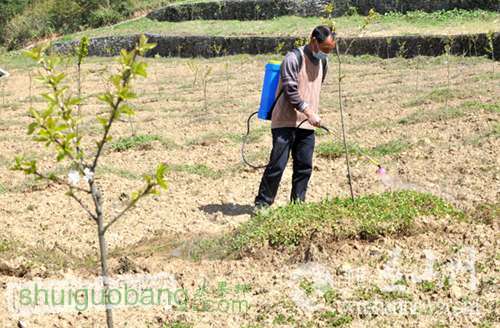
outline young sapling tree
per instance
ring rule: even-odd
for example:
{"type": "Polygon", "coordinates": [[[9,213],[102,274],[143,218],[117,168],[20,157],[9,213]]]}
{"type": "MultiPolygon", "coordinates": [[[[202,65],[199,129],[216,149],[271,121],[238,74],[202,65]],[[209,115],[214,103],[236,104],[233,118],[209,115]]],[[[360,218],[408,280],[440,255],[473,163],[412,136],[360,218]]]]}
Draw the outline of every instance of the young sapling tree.
{"type": "Polygon", "coordinates": [[[489,31],[487,34],[487,45],[486,50],[490,56],[492,60],[492,73],[494,76],[495,72],[495,59],[494,40],[494,33],[493,31],[489,31]]]}
{"type": "Polygon", "coordinates": [[[205,111],[208,111],[208,99],[207,88],[208,82],[210,78],[210,75],[212,71],[212,67],[207,65],[204,68],[202,75],[203,92],[204,98],[204,107],[205,111]]]}
{"type": "MultiPolygon", "coordinates": [[[[156,194],[167,186],[164,176],[167,167],[163,163],[158,165],[155,174],[144,174],[144,186],[131,194],[129,202],[115,215],[105,209],[103,196],[96,173],[105,146],[112,138],[111,133],[113,125],[122,115],[134,115],[134,110],[126,103],[136,97],[132,87],[132,81],[138,77],[147,78],[146,63],[139,61],[138,57],[143,55],[149,50],[154,48],[156,44],[148,43],[146,36],[141,36],[138,43],[132,51],[122,49],[118,60],[121,69],[115,74],[111,74],[112,89],[100,94],[97,98],[106,105],[108,109],[104,115],[96,115],[96,122],[102,126],[102,133],[99,137],[94,150],[82,147],[83,132],[77,127],[80,121],[78,110],[82,104],[81,96],[70,95],[65,73],[58,68],[62,58],[56,55],[47,54],[47,46],[37,47],[25,53],[41,66],[39,79],[48,90],[42,95],[46,102],[46,109],[29,108],[29,112],[33,121],[28,127],[28,134],[32,136],[34,141],[39,142],[54,151],[56,162],[68,164],[70,168],[67,178],[60,177],[53,173],[45,174],[36,160],[29,160],[22,156],[17,156],[11,169],[21,171],[28,175],[67,187],[67,195],[76,201],[82,208],[90,220],[96,224],[99,245],[101,272],[102,277],[107,328],[113,327],[112,304],[110,300],[110,284],[107,259],[108,249],[105,235],[110,227],[147,195],[156,194]],[[84,183],[80,180],[83,175],[84,183]]],[[[78,65],[80,65],[87,54],[84,39],[78,50],[78,65]]]]}

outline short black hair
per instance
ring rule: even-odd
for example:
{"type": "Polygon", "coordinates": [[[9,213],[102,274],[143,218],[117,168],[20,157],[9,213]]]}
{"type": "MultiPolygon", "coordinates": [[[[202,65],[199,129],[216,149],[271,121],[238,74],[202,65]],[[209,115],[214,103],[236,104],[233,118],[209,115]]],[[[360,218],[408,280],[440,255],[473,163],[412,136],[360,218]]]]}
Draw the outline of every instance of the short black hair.
{"type": "Polygon", "coordinates": [[[332,31],[329,27],[324,25],[319,25],[321,26],[317,26],[313,31],[311,37],[315,39],[320,43],[322,43],[326,41],[330,36],[334,37],[334,33],[332,31]]]}

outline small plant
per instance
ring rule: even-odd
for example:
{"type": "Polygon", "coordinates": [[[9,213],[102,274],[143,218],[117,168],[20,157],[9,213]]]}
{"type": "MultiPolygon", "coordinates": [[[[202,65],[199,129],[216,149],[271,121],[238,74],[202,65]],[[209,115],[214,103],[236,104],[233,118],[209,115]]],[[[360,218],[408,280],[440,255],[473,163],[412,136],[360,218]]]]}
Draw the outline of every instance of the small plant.
{"type": "MultiPolygon", "coordinates": [[[[81,77],[81,66],[83,62],[84,58],[88,57],[89,49],[89,41],[88,37],[84,36],[77,47],[75,47],[75,53],[77,60],[77,97],[82,100],[81,82],[82,84],[81,77]]],[[[81,103],[77,103],[77,113],[78,117],[81,117],[81,103]]],[[[30,76],[30,107],[32,107],[31,94],[31,73],[30,76]]],[[[76,132],[78,135],[78,123],[76,126],[76,132]]]]}
{"type": "MultiPolygon", "coordinates": [[[[331,159],[334,159],[339,158],[344,154],[345,150],[342,143],[338,142],[329,141],[329,142],[322,143],[318,145],[316,151],[319,156],[331,159]]],[[[352,144],[348,144],[348,152],[352,155],[357,154],[356,149],[352,144]]]]}
{"type": "Polygon", "coordinates": [[[494,76],[495,72],[495,60],[494,41],[494,33],[493,31],[489,31],[487,34],[487,45],[486,50],[489,54],[492,60],[492,73],[494,76]]]}
{"type": "MultiPolygon", "coordinates": [[[[138,203],[140,199],[151,194],[158,194],[160,189],[167,187],[164,175],[167,166],[159,164],[154,175],[144,175],[145,183],[144,187],[132,193],[129,201],[119,213],[112,216],[105,211],[103,195],[95,173],[99,167],[99,162],[106,144],[112,140],[111,131],[114,122],[124,115],[134,115],[134,110],[126,103],[136,97],[131,84],[133,79],[139,77],[147,77],[146,63],[138,61],[138,57],[143,55],[149,50],[154,48],[155,44],[148,43],[146,36],[141,36],[139,42],[132,51],[122,50],[118,59],[120,70],[109,77],[114,89],[100,94],[97,98],[108,107],[107,115],[97,115],[96,120],[102,127],[102,134],[96,144],[95,154],[88,156],[81,144],[83,136],[78,128],[80,118],[75,110],[82,104],[82,99],[68,94],[69,86],[65,84],[66,73],[59,71],[60,57],[46,54],[47,46],[36,47],[25,53],[42,67],[39,78],[48,89],[48,92],[42,94],[47,103],[47,108],[39,110],[32,107],[29,111],[33,121],[28,127],[28,134],[33,136],[33,140],[53,149],[57,162],[67,162],[71,168],[66,179],[60,177],[55,173],[44,173],[36,160],[27,159],[23,156],[16,157],[12,170],[21,171],[28,175],[68,187],[67,195],[76,201],[86,213],[91,221],[97,225],[97,233],[99,245],[101,269],[104,291],[104,303],[106,307],[106,321],[108,328],[113,327],[112,307],[110,305],[110,295],[107,257],[108,253],[105,235],[109,228],[138,203]],[[86,184],[82,186],[81,176],[86,184]],[[93,203],[93,210],[88,204],[93,203]]],[[[79,65],[86,55],[83,45],[78,51],[79,65]]]]}
{"type": "MultiPolygon", "coordinates": [[[[397,58],[399,58],[401,60],[405,59],[406,53],[407,55],[406,42],[404,41],[398,41],[398,45],[397,58]]],[[[403,74],[403,68],[400,68],[400,79],[402,83],[404,81],[403,74]]]]}
{"type": "Polygon", "coordinates": [[[111,143],[111,148],[115,151],[122,152],[132,148],[142,148],[147,147],[150,143],[154,141],[158,141],[162,142],[162,138],[156,135],[136,135],[136,136],[121,138],[115,142],[111,143]]]}
{"type": "Polygon", "coordinates": [[[192,324],[182,321],[176,320],[176,321],[169,323],[167,322],[163,323],[162,328],[192,328],[193,326],[192,324]]]}
{"type": "Polygon", "coordinates": [[[208,100],[207,87],[210,77],[212,71],[212,67],[207,65],[204,68],[204,69],[201,76],[202,80],[203,89],[204,103],[204,109],[206,113],[208,110],[208,100]]]}
{"type": "MultiPolygon", "coordinates": [[[[352,183],[352,179],[350,167],[349,154],[345,130],[344,110],[342,96],[343,98],[342,89],[342,79],[344,78],[342,68],[342,61],[340,55],[339,46],[337,42],[336,48],[336,52],[338,64],[338,100],[341,117],[342,139],[345,155],[346,160],[347,174],[348,182],[350,190],[351,200],[354,201],[354,193],[352,183]]],[[[358,37],[362,34],[369,25],[378,19],[378,15],[374,9],[370,9],[368,16],[364,18],[364,23],[359,30],[358,37]]],[[[344,54],[348,54],[351,46],[356,38],[353,38],[346,50],[344,54]]]]}
{"type": "Polygon", "coordinates": [[[335,5],[333,1],[332,1],[325,6],[324,11],[326,17],[323,20],[323,24],[327,26],[333,31],[337,30],[336,29],[336,25],[334,20],[333,19],[333,14],[335,9],[335,5]]]}
{"type": "Polygon", "coordinates": [[[311,295],[314,291],[314,283],[309,280],[305,278],[303,278],[300,282],[299,286],[306,294],[307,295],[311,295]]]}
{"type": "Polygon", "coordinates": [[[348,325],[352,322],[353,318],[349,315],[344,315],[339,313],[335,311],[326,311],[321,314],[321,319],[325,321],[328,325],[328,327],[340,327],[348,325]]]}
{"type": "Polygon", "coordinates": [[[323,298],[326,304],[331,306],[334,305],[335,301],[339,299],[339,293],[330,287],[330,288],[327,289],[323,295],[323,298]]]}
{"type": "MultiPolygon", "coordinates": [[[[447,89],[451,91],[451,85],[450,66],[450,61],[451,51],[453,43],[453,39],[449,36],[445,42],[445,46],[444,47],[445,49],[446,59],[445,63],[447,68],[447,89]]],[[[448,106],[448,97],[446,94],[445,101],[445,107],[447,110],[448,106]]]]}
{"type": "Polygon", "coordinates": [[[433,293],[437,290],[437,286],[435,282],[431,281],[423,281],[417,284],[417,285],[420,290],[426,293],[433,293]]]}
{"type": "Polygon", "coordinates": [[[222,44],[218,44],[214,43],[211,47],[212,50],[215,55],[216,56],[220,56],[223,52],[223,48],[222,44]]]}
{"type": "Polygon", "coordinates": [[[186,65],[189,70],[193,75],[193,80],[192,87],[194,90],[194,86],[195,88],[197,82],[198,74],[200,67],[199,62],[193,59],[194,60],[189,60],[186,64],[186,65]]]}
{"type": "Polygon", "coordinates": [[[307,44],[308,43],[308,39],[305,37],[303,38],[297,38],[294,42],[294,47],[297,48],[301,47],[307,44]]]}
{"type": "Polygon", "coordinates": [[[405,150],[411,146],[408,142],[398,139],[390,141],[390,142],[378,145],[370,150],[369,153],[374,156],[384,156],[388,155],[397,154],[405,150]]]}
{"type": "Polygon", "coordinates": [[[415,96],[418,92],[419,90],[419,86],[420,68],[420,56],[421,46],[419,43],[417,46],[417,53],[415,59],[415,96]]]}
{"type": "Polygon", "coordinates": [[[385,41],[386,41],[386,58],[390,58],[390,52],[392,45],[392,37],[387,37],[385,41]]]}
{"type": "Polygon", "coordinates": [[[285,42],[278,42],[277,46],[275,48],[275,53],[278,54],[282,54],[283,52],[283,50],[285,46],[285,42]]]}
{"type": "Polygon", "coordinates": [[[260,18],[261,8],[262,7],[258,4],[256,4],[255,7],[255,16],[256,14],[255,18],[258,19],[260,18]]]}

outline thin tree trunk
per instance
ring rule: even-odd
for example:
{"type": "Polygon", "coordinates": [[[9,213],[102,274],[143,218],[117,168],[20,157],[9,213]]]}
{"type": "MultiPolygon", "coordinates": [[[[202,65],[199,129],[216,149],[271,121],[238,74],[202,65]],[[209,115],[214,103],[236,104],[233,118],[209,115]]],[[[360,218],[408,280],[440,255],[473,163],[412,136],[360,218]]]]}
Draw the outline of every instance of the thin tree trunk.
{"type": "Polygon", "coordinates": [[[93,181],[90,184],[93,199],[95,204],[97,217],[98,233],[101,267],[101,274],[103,281],[105,305],[106,309],[106,322],[108,328],[113,328],[112,308],[110,303],[109,294],[109,282],[107,260],[107,246],[105,238],[104,219],[102,209],[102,204],[101,193],[96,187],[93,181]]]}

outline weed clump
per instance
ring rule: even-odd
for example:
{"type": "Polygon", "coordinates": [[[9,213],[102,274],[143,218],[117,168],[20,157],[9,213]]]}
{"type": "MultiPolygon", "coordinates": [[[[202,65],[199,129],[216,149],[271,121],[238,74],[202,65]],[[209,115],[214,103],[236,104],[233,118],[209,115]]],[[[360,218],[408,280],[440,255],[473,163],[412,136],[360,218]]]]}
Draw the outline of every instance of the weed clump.
{"type": "Polygon", "coordinates": [[[317,203],[298,203],[285,206],[257,215],[238,229],[231,240],[231,246],[234,251],[244,250],[245,248],[268,244],[272,247],[291,246],[297,246],[306,241],[310,240],[312,236],[320,236],[335,240],[357,238],[372,240],[385,236],[402,234],[407,235],[414,232],[416,220],[424,216],[431,216],[437,218],[449,217],[458,218],[463,217],[463,213],[438,197],[428,194],[411,191],[401,191],[358,197],[354,203],[350,199],[333,198],[317,203]]]}
{"type": "Polygon", "coordinates": [[[168,143],[163,140],[160,136],[154,135],[135,135],[130,137],[124,137],[119,139],[115,142],[111,144],[111,148],[113,151],[122,152],[131,149],[136,148],[143,149],[147,149],[153,141],[157,141],[161,142],[163,146],[168,146],[168,143]]]}

